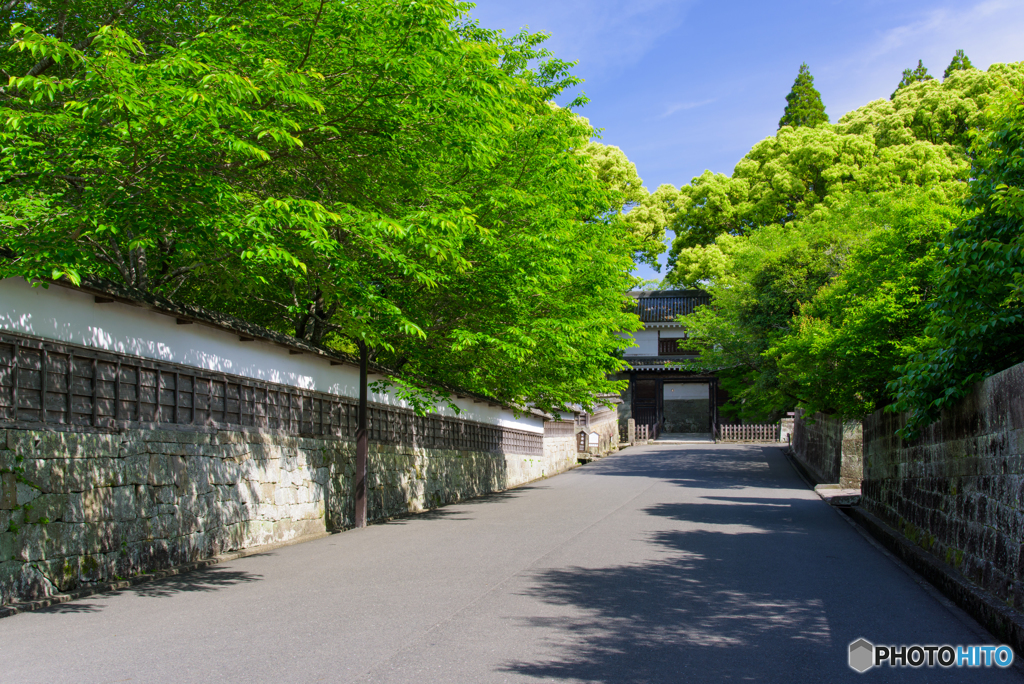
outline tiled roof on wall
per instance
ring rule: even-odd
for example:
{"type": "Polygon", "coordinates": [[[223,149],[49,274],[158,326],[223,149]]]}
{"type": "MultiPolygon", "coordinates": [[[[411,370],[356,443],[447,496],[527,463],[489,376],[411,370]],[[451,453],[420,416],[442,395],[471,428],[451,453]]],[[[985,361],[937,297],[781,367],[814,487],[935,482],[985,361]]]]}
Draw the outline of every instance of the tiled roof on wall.
{"type": "Polygon", "coordinates": [[[625,357],[624,359],[633,371],[678,371],[699,374],[712,374],[718,372],[720,368],[700,364],[698,355],[683,358],[669,359],[662,357],[625,357]]]}
{"type": "Polygon", "coordinates": [[[665,290],[661,291],[634,291],[627,294],[636,300],[636,313],[642,322],[674,322],[678,316],[691,314],[697,306],[710,304],[710,295],[702,290],[665,290]]]}
{"type": "MultiPolygon", "coordinates": [[[[180,323],[195,322],[239,335],[240,341],[262,340],[298,353],[306,353],[329,362],[332,366],[346,364],[358,367],[359,361],[357,357],[334,350],[315,346],[304,340],[256,325],[230,315],[208,309],[176,302],[163,297],[151,295],[126,285],[86,275],[77,286],[66,279],[51,281],[54,285],[93,294],[97,303],[118,302],[147,309],[154,312],[174,318],[180,323]]],[[[493,398],[433,380],[434,385],[449,391],[458,397],[465,396],[479,403],[515,410],[524,410],[535,415],[547,415],[537,409],[512,406],[493,398]]],[[[378,364],[370,362],[367,369],[372,373],[397,378],[398,373],[378,364]]]]}

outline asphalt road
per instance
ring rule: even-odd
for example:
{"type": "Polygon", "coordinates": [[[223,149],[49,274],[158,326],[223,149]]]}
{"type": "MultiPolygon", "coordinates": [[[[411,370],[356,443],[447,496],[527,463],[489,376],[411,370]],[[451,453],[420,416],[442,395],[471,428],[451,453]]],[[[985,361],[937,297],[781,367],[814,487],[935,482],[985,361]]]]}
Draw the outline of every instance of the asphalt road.
{"type": "Polygon", "coordinates": [[[1019,669],[874,669],[861,676],[847,668],[847,644],[861,637],[877,644],[993,644],[988,635],[876,547],[804,485],[777,448],[749,446],[689,445],[635,448],[543,482],[422,515],[279,549],[172,579],[0,620],[0,682],[459,682],[706,682],[1023,681],[1019,669]]]}

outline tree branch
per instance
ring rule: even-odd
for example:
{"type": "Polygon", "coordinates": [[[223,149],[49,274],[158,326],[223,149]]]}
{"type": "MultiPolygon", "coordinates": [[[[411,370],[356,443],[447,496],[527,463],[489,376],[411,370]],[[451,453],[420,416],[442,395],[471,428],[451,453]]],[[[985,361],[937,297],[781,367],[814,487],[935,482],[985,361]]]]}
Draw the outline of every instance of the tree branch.
{"type": "MultiPolygon", "coordinates": [[[[203,262],[196,262],[187,266],[182,266],[167,274],[162,276],[153,283],[153,287],[156,288],[180,278],[183,280],[189,273],[203,265],[203,262]]],[[[180,288],[180,283],[175,289],[180,288]]]]}
{"type": "Polygon", "coordinates": [[[310,55],[313,38],[321,17],[325,2],[321,0],[315,19],[311,28],[304,55],[296,70],[303,68],[310,55]]]}
{"type": "MultiPolygon", "coordinates": [[[[56,63],[51,57],[45,57],[34,65],[25,76],[37,76],[43,73],[56,63]]],[[[109,25],[137,4],[137,0],[133,0],[125,5],[120,9],[114,12],[106,19],[99,24],[102,26],[109,25]]],[[[77,51],[81,51],[87,49],[95,39],[96,35],[86,37],[77,43],[72,47],[77,51]]]]}

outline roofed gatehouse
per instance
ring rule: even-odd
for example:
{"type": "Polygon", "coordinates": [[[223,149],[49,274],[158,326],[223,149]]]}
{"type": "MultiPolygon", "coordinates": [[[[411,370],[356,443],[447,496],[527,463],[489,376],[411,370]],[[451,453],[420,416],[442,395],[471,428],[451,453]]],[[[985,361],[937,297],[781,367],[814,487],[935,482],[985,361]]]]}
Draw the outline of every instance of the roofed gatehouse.
{"type": "Polygon", "coordinates": [[[628,387],[622,393],[619,408],[620,430],[624,431],[629,418],[634,418],[637,425],[650,425],[656,433],[715,435],[719,419],[719,409],[727,400],[727,394],[720,389],[716,373],[692,363],[699,358],[699,354],[679,348],[681,342],[688,337],[684,318],[693,313],[696,308],[710,303],[711,295],[701,290],[632,291],[627,294],[635,301],[635,311],[645,327],[633,333],[622,333],[633,338],[637,345],[624,350],[623,357],[631,368],[617,377],[629,379],[628,387]]]}

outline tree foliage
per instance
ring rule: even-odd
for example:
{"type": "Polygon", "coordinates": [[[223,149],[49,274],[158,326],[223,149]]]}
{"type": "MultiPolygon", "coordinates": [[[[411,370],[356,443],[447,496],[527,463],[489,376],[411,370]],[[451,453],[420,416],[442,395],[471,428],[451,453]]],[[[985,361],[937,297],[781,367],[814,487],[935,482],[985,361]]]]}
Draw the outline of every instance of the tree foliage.
{"type": "Polygon", "coordinates": [[[786,333],[776,337],[764,354],[775,365],[784,381],[787,396],[812,412],[861,417],[891,402],[887,388],[895,368],[932,343],[925,330],[940,271],[941,249],[937,243],[960,219],[959,208],[930,192],[910,189],[898,193],[855,197],[822,220],[831,235],[849,234],[850,244],[838,273],[806,298],[791,321],[786,322],[786,333]]]}
{"type": "Polygon", "coordinates": [[[636,244],[635,259],[660,269],[657,259],[658,255],[665,251],[665,227],[664,212],[659,210],[658,196],[652,199],[638,174],[635,166],[620,148],[591,141],[582,149],[582,153],[588,156],[600,182],[617,194],[616,207],[613,220],[622,223],[621,227],[631,234],[636,244]]]}
{"type": "MultiPolygon", "coordinates": [[[[893,401],[893,388],[885,386],[900,366],[943,336],[933,329],[930,306],[940,291],[940,274],[959,272],[939,265],[943,252],[938,242],[959,222],[968,180],[979,173],[978,160],[987,157],[976,145],[970,154],[967,146],[975,129],[992,130],[993,121],[1007,118],[989,108],[1010,82],[1024,75],[1024,64],[995,65],[987,71],[957,70],[944,81],[920,81],[901,89],[892,100],[878,100],[844,116],[838,124],[783,130],[754,146],[730,176],[708,172],[680,189],[666,209],[677,237],[671,248],[669,279],[681,286],[700,286],[712,292],[715,304],[687,317],[691,347],[719,367],[740,415],[754,420],[795,405],[857,416],[893,401]]],[[[1014,265],[1001,272],[1001,306],[1008,306],[1014,265]]],[[[990,302],[988,312],[1007,312],[990,302]]],[[[1007,255],[1018,254],[1005,238],[1007,255]]],[[[957,292],[968,293],[965,282],[957,292]]]]}
{"type": "Polygon", "coordinates": [[[960,70],[969,70],[974,68],[971,62],[962,49],[957,49],[950,63],[944,71],[943,78],[944,79],[948,78],[953,72],[960,70]]]}
{"type": "Polygon", "coordinates": [[[595,130],[571,110],[552,106],[552,97],[577,82],[568,65],[540,48],[544,35],[522,33],[510,38],[466,21],[467,4],[452,1],[360,0],[343,3],[291,0],[281,3],[138,5],[17,6],[11,25],[11,43],[0,62],[11,82],[0,96],[2,160],[0,168],[0,277],[16,275],[40,281],[89,275],[117,280],[145,291],[217,308],[319,344],[350,352],[360,342],[414,386],[428,387],[446,380],[517,404],[532,400],[549,409],[567,402],[591,403],[595,393],[616,388],[606,375],[618,369],[616,331],[636,329],[635,317],[621,312],[634,254],[645,254],[644,234],[621,215],[639,196],[639,179],[601,173],[600,154],[587,148],[595,130]]]}
{"type": "Polygon", "coordinates": [[[829,122],[820,94],[813,85],[813,78],[805,62],[800,67],[796,78],[790,92],[786,97],[787,103],[782,117],[779,122],[779,129],[784,126],[799,127],[803,126],[814,127],[820,124],[829,122]]]}
{"type": "Polygon", "coordinates": [[[668,275],[683,285],[693,263],[708,259],[697,252],[713,244],[723,235],[739,236],[773,223],[784,223],[807,218],[853,192],[891,192],[907,186],[929,186],[955,202],[962,196],[960,188],[970,174],[969,131],[986,125],[985,109],[1004,82],[1024,74],[1022,64],[995,64],[987,71],[958,71],[944,81],[925,81],[901,90],[893,100],[876,100],[846,115],[836,125],[780,130],[777,134],[756,144],[729,176],[708,171],[673,193],[660,195],[668,226],[676,235],[668,261],[683,266],[668,275]]]}
{"type": "Polygon", "coordinates": [[[890,97],[892,100],[900,90],[915,83],[934,80],[934,77],[929,74],[927,68],[923,66],[923,61],[920,59],[916,68],[908,68],[903,71],[902,78],[896,89],[890,97]]]}
{"type": "Polygon", "coordinates": [[[851,193],[892,191],[905,186],[929,184],[949,192],[964,180],[970,167],[963,149],[944,142],[934,143],[914,137],[902,143],[879,145],[874,135],[851,132],[842,124],[812,128],[782,129],[774,136],[758,143],[737,165],[731,177],[707,172],[680,189],[671,214],[670,226],[676,233],[669,262],[693,258],[686,251],[712,244],[723,234],[738,236],[767,225],[792,222],[807,217],[851,193]]]}
{"type": "Polygon", "coordinates": [[[895,409],[912,411],[907,436],[937,417],[939,411],[966,395],[973,383],[1024,359],[1024,201],[1024,80],[1018,79],[993,102],[987,127],[975,133],[973,145],[974,161],[966,207],[974,213],[942,239],[942,271],[928,332],[936,339],[933,347],[912,358],[902,369],[902,375],[890,386],[897,399],[895,409]]]}
{"type": "Polygon", "coordinates": [[[986,71],[973,69],[956,71],[943,81],[931,80],[915,83],[899,90],[892,100],[876,100],[844,116],[839,123],[839,130],[847,134],[870,135],[878,147],[886,147],[909,144],[916,140],[929,142],[936,145],[951,144],[958,154],[965,155],[970,142],[970,130],[986,127],[986,109],[998,91],[1007,81],[1018,77],[1024,69],[1020,63],[1008,64],[994,64],[986,71]]]}
{"type": "Polygon", "coordinates": [[[714,298],[713,306],[700,307],[686,318],[689,339],[682,346],[700,353],[702,366],[717,368],[721,384],[730,396],[729,411],[744,419],[764,420],[780,408],[796,404],[779,373],[775,360],[763,354],[779,336],[787,332],[791,318],[799,312],[801,302],[809,300],[819,288],[840,272],[846,248],[844,242],[833,235],[799,229],[795,224],[770,226],[743,237],[724,237],[707,254],[716,256],[717,274],[705,283],[714,298]]]}

